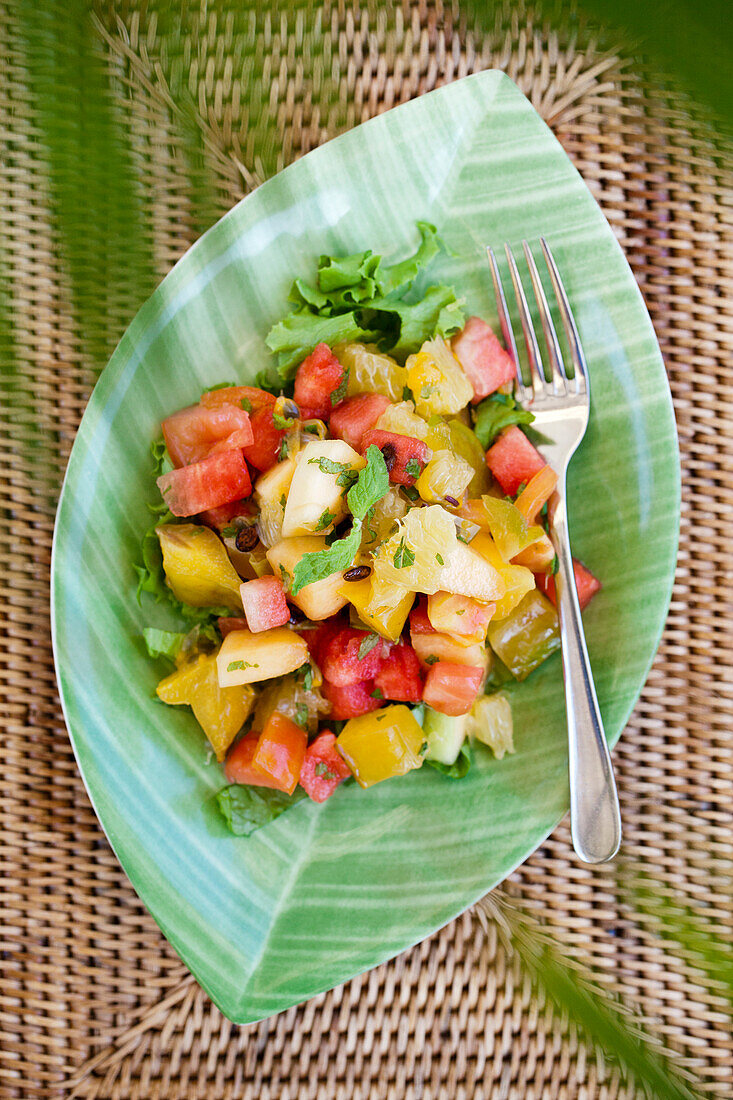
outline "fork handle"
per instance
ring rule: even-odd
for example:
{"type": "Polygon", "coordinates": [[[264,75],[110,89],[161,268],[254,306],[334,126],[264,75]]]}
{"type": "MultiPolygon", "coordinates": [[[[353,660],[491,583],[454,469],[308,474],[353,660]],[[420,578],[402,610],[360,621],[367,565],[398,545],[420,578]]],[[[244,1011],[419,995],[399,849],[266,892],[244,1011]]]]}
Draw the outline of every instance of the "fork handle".
{"type": "Polygon", "coordinates": [[[569,540],[565,499],[565,481],[563,477],[550,512],[549,531],[560,564],[555,579],[557,609],[559,617],[569,742],[569,775],[572,841],[575,851],[586,863],[599,863],[612,859],[620,846],[621,826],[618,796],[589,661],[579,607],[569,540]]]}

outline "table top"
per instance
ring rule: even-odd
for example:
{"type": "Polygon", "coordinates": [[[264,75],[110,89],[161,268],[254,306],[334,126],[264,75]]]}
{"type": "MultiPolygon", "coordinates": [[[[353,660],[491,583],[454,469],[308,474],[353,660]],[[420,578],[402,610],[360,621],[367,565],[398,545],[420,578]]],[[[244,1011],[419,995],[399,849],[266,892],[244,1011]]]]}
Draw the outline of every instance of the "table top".
{"type": "Polygon", "coordinates": [[[733,1095],[733,1043],[729,1000],[704,955],[680,946],[657,901],[667,895],[724,949],[733,950],[731,671],[730,545],[733,537],[730,354],[731,228],[721,213],[730,189],[730,156],[713,123],[668,80],[615,44],[510,14],[487,27],[466,27],[452,9],[426,2],[409,8],[367,3],[358,18],[336,3],[276,19],[192,14],[190,24],[168,27],[127,2],[74,39],[60,35],[48,57],[30,56],[25,18],[13,7],[0,44],[0,292],[0,355],[5,356],[0,493],[5,516],[0,553],[0,721],[4,751],[0,796],[4,944],[0,957],[0,1097],[394,1097],[541,1098],[641,1095],[552,1002],[552,991],[512,930],[539,923],[553,953],[570,959],[626,1006],[671,1053],[674,1065],[719,1098],[733,1095]],[[637,276],[667,364],[678,424],[683,476],[679,566],[667,627],[646,687],[614,756],[626,833],[620,858],[607,867],[586,867],[574,859],[566,823],[491,897],[410,952],[298,1008],[244,1029],[228,1023],[197,986],[134,894],[100,830],[75,765],[58,703],[50,641],[48,585],[55,503],[74,434],[98,371],[149,289],[213,220],[283,164],[358,121],[458,76],[492,66],[506,70],[548,121],[600,203],[637,276]],[[117,231],[118,207],[95,207],[100,182],[79,171],[88,139],[105,143],[107,171],[128,182],[127,200],[142,216],[124,249],[94,239],[95,216],[117,231]],[[85,77],[89,99],[76,105],[66,143],[44,143],[45,126],[64,109],[63,87],[89,58],[85,77]],[[122,148],[95,103],[109,96],[126,140],[122,148]],[[77,218],[80,244],[70,249],[63,230],[77,218]]]}

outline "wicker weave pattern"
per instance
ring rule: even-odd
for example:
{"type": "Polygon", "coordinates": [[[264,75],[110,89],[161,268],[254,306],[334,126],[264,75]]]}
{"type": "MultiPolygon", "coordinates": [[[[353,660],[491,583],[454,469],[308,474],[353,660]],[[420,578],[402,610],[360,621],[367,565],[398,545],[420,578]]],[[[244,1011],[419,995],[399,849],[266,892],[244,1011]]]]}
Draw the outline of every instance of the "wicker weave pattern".
{"type": "MultiPolygon", "coordinates": [[[[99,14],[98,27],[124,115],[136,138],[138,177],[146,195],[155,266],[162,275],[204,226],[275,168],[355,122],[441,83],[488,66],[505,68],[549,121],[604,208],[634,268],[660,338],[676,403],[683,465],[682,543],[670,620],[646,689],[616,753],[625,829],[625,864],[592,870],[573,861],[565,824],[508,883],[504,892],[536,909],[575,956],[593,963],[601,981],[638,1009],[694,1075],[718,1097],[733,1096],[733,1039],[723,1000],[698,971],[663,944],[626,895],[624,870],[640,864],[670,891],[694,901],[733,944],[733,747],[730,740],[733,655],[729,549],[733,542],[731,291],[730,166],[715,131],[662,79],[589,40],[538,26],[521,7],[475,34],[442,4],[364,5],[360,12],[328,0],[315,17],[330,31],[323,53],[310,57],[305,11],[277,24],[247,14],[221,25],[193,16],[191,51],[181,72],[167,62],[163,31],[126,3],[99,14]],[[189,102],[199,108],[203,166],[193,191],[179,136],[189,102]],[[252,130],[271,136],[270,154],[253,159],[252,130]]],[[[48,212],[48,184],[35,133],[14,4],[0,5],[0,189],[0,257],[11,272],[14,338],[22,370],[2,404],[2,459],[0,718],[5,758],[0,783],[0,868],[3,884],[0,966],[0,1097],[253,1098],[291,1097],[557,1100],[632,1096],[552,1011],[532,998],[527,982],[483,909],[467,914],[409,953],[303,1006],[247,1029],[229,1025],[198,989],[129,887],[98,826],[79,779],[57,704],[47,609],[50,541],[59,480],[95,374],[71,318],[68,281],[48,212]]],[[[121,311],[110,317],[110,339],[117,338],[131,317],[121,311]]]]}

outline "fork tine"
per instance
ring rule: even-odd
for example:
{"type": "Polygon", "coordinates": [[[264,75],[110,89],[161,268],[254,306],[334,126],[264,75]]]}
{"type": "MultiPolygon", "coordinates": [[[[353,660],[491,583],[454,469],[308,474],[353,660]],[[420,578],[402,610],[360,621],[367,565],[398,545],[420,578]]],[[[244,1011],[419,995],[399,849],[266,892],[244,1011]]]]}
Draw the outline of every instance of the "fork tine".
{"type": "Polygon", "coordinates": [[[575,391],[582,393],[589,391],[589,380],[587,366],[575,321],[570,306],[569,301],[549,246],[545,238],[540,236],[540,242],[558,304],[563,324],[568,340],[575,373],[575,391]]]}
{"type": "Polygon", "coordinates": [[[538,306],[543,331],[550,361],[553,389],[556,394],[563,395],[567,392],[566,387],[566,377],[562,354],[543,287],[533,255],[528,243],[525,239],[522,244],[531,279],[536,301],[538,306]]]}
{"type": "Polygon", "coordinates": [[[512,251],[509,245],[505,243],[505,249],[520,315],[520,319],[531,370],[533,390],[535,399],[551,392],[549,387],[545,380],[542,359],[523,287],[512,251]]]}
{"type": "Polygon", "coordinates": [[[518,400],[523,404],[526,399],[526,391],[514,335],[507,307],[504,290],[495,255],[491,246],[487,246],[487,252],[499,315],[499,319],[505,344],[513,358],[515,368],[518,400]]]}

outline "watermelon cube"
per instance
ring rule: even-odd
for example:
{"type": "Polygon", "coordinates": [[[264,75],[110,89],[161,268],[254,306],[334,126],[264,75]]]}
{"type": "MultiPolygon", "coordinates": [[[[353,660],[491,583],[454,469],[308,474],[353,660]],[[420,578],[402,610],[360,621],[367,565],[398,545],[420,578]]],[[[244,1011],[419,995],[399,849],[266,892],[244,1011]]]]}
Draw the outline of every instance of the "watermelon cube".
{"type": "Polygon", "coordinates": [[[457,716],[468,713],[479,694],[484,676],[484,668],[439,661],[429,668],[423,694],[423,701],[434,709],[446,715],[457,716]]]}
{"type": "Polygon", "coordinates": [[[336,737],[331,731],[323,731],[307,748],[300,774],[300,784],[312,800],[318,803],[326,801],[335,791],[342,781],[351,775],[350,769],[336,748],[336,737]]]}
{"type": "Polygon", "coordinates": [[[321,646],[319,663],[325,678],[333,684],[339,687],[374,678],[382,666],[384,650],[388,650],[390,644],[364,631],[357,630],[349,626],[344,626],[335,633],[321,646]]]}
{"type": "MultiPolygon", "coordinates": [[[[574,573],[580,610],[584,610],[592,598],[602,587],[601,583],[578,559],[573,558],[574,573]]],[[[556,606],[556,592],[554,575],[540,573],[535,576],[538,589],[543,592],[552,603],[556,606]]]]}
{"type": "Polygon", "coordinates": [[[265,472],[277,463],[279,459],[282,442],[286,434],[286,430],[277,428],[274,423],[273,415],[274,403],[274,398],[272,404],[265,404],[252,414],[251,423],[253,434],[253,442],[243,449],[244,456],[251,465],[261,472],[265,472]]]}
{"type": "Polygon", "coordinates": [[[452,351],[459,361],[474,390],[473,404],[478,402],[504,385],[513,381],[516,376],[515,365],[512,358],[502,345],[487,323],[478,317],[472,316],[468,320],[464,328],[451,342],[452,351]]]}
{"type": "Polygon", "coordinates": [[[222,637],[226,637],[230,633],[234,631],[244,630],[248,630],[248,624],[246,619],[238,617],[219,617],[217,620],[217,627],[222,637]]]}
{"type": "Polygon", "coordinates": [[[428,460],[428,449],[425,443],[416,438],[378,429],[373,429],[366,432],[362,438],[361,453],[365,454],[370,445],[376,445],[382,452],[388,469],[390,481],[396,484],[412,486],[420,475],[428,460]]]}
{"type": "Polygon", "coordinates": [[[326,343],[319,343],[313,351],[299,366],[295,377],[294,399],[300,410],[302,420],[316,418],[327,421],[332,411],[345,399],[347,372],[326,343]]]}
{"type": "Polygon", "coordinates": [[[357,451],[361,453],[361,445],[365,433],[374,428],[381,415],[390,404],[389,398],[382,394],[375,393],[371,394],[359,394],[347,400],[331,413],[329,424],[331,435],[346,442],[357,451]]]}
{"type": "Polygon", "coordinates": [[[427,605],[427,600],[425,596],[421,596],[410,613],[409,619],[411,635],[416,634],[430,634],[436,632],[428,616],[427,605]]]}
{"type": "Polygon", "coordinates": [[[268,575],[241,583],[240,594],[249,629],[252,633],[256,633],[282,626],[290,620],[290,613],[282,581],[276,577],[268,575]]]}
{"type": "Polygon", "coordinates": [[[156,482],[166,504],[173,515],[180,517],[190,517],[251,495],[251,483],[248,469],[241,450],[229,450],[206,458],[201,461],[175,469],[157,478],[156,482]]]}
{"type": "Polygon", "coordinates": [[[345,720],[365,714],[377,709],[381,706],[381,701],[378,697],[374,697],[375,686],[373,680],[362,681],[341,686],[336,685],[324,679],[321,690],[323,695],[331,705],[331,719],[336,720],[345,720]]]}
{"type": "Polygon", "coordinates": [[[408,643],[402,642],[391,650],[375,677],[375,688],[381,691],[384,699],[418,704],[422,698],[423,688],[419,662],[414,650],[408,643]]]}
{"type": "Polygon", "coordinates": [[[529,482],[531,478],[548,464],[525,435],[515,424],[503,431],[496,441],[486,453],[487,466],[505,494],[513,496],[517,493],[521,485],[529,482]]]}

